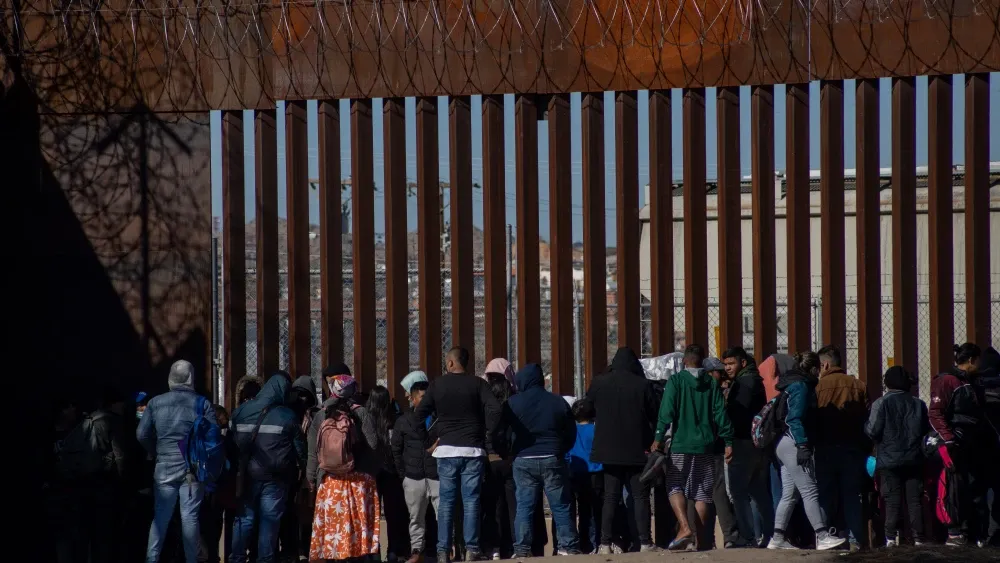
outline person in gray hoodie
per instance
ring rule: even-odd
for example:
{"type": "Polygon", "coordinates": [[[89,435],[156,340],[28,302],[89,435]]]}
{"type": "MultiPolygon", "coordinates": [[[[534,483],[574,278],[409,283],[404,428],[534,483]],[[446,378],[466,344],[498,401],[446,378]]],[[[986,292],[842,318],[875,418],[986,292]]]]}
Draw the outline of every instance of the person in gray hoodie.
{"type": "MultiPolygon", "coordinates": [[[[195,393],[193,385],[194,369],[190,362],[179,360],[172,365],[168,377],[169,392],[152,399],[146,408],[137,429],[137,439],[149,453],[156,456],[153,480],[154,516],[150,529],[145,563],[158,563],[169,523],[179,501],[185,558],[186,563],[196,563],[200,541],[199,512],[204,493],[203,485],[193,478],[180,445],[188,436],[198,416],[199,406],[202,402],[209,403],[206,398],[195,393]]],[[[214,409],[206,408],[203,415],[211,424],[216,424],[214,409]]]]}

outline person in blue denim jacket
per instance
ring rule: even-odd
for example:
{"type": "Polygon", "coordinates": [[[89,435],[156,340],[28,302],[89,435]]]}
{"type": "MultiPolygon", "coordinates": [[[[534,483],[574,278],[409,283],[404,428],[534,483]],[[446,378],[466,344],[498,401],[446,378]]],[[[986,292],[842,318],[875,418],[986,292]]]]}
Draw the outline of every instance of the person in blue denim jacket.
{"type": "MultiPolygon", "coordinates": [[[[138,423],[137,439],[149,453],[155,455],[153,479],[154,513],[147,546],[146,563],[158,563],[169,524],[176,505],[180,503],[183,542],[186,563],[197,563],[198,550],[200,541],[199,512],[204,493],[203,485],[195,480],[180,445],[188,436],[198,416],[198,406],[205,398],[196,393],[193,386],[194,369],[190,362],[182,360],[173,363],[168,376],[169,392],[151,399],[138,423]]],[[[208,408],[204,415],[212,424],[216,424],[214,409],[208,408]]]]}

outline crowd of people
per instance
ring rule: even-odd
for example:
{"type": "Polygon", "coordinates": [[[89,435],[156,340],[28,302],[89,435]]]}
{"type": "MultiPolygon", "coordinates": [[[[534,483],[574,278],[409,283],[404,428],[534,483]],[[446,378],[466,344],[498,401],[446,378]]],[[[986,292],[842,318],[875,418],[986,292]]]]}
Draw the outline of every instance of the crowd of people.
{"type": "Polygon", "coordinates": [[[620,348],[607,369],[595,375],[584,398],[562,397],[548,391],[540,365],[513,366],[505,359],[493,359],[481,375],[468,374],[469,352],[455,347],[445,356],[445,375],[431,380],[418,370],[401,379],[397,402],[383,385],[362,392],[346,364],[324,368],[319,390],[313,378],[278,372],[265,380],[246,376],[238,382],[232,415],[195,392],[193,365],[179,360],[170,369],[167,394],[134,396],[135,419],[126,416],[129,400],[109,390],[100,409],[84,415],[70,399],[60,403],[55,414],[52,456],[45,488],[52,523],[62,528],[52,546],[57,562],[219,562],[227,550],[229,563],[386,559],[420,563],[428,556],[440,563],[572,554],[701,550],[714,548],[850,549],[936,542],[954,546],[998,546],[1000,509],[1000,353],[966,343],[955,348],[955,368],[932,379],[929,407],[914,394],[917,379],[901,365],[884,372],[884,394],[870,403],[867,385],[845,371],[842,353],[833,346],[795,355],[775,354],[759,363],[739,346],[710,359],[699,345],[688,345],[667,377],[651,379],[631,348],[620,348]],[[722,530],[723,545],[715,546],[716,522],[722,530]],[[872,523],[882,530],[877,540],[869,535],[872,523]]]}

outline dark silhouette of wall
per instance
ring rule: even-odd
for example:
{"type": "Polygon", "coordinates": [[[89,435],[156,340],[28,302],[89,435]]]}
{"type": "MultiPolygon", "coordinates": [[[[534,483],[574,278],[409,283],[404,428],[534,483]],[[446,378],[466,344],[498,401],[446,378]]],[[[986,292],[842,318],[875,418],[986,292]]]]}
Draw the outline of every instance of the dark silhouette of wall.
{"type": "MultiPolygon", "coordinates": [[[[19,491],[40,500],[50,449],[53,399],[70,396],[85,410],[93,409],[109,386],[128,396],[141,389],[155,394],[165,391],[168,368],[177,358],[192,361],[199,376],[196,384],[203,393],[210,389],[211,280],[211,201],[210,130],[208,114],[147,114],[139,107],[130,115],[48,115],[41,111],[34,89],[18,75],[15,63],[0,73],[0,213],[3,287],[0,311],[6,327],[3,338],[10,419],[15,421],[6,449],[11,457],[29,461],[12,465],[19,491]]],[[[34,535],[44,530],[45,514],[40,502],[26,504],[18,518],[33,525],[34,535]]],[[[41,543],[26,542],[42,551],[33,560],[49,560],[44,536],[41,543]]]]}

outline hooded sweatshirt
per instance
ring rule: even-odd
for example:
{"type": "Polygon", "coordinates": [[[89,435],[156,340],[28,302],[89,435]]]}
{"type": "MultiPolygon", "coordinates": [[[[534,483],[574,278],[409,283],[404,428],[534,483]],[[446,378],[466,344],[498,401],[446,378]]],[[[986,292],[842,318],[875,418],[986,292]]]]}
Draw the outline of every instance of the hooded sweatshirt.
{"type": "Polygon", "coordinates": [[[155,453],[156,460],[153,478],[156,484],[178,483],[189,474],[188,465],[180,447],[180,441],[186,440],[197,417],[199,407],[203,408],[205,419],[216,425],[215,412],[206,398],[196,394],[193,388],[193,366],[188,362],[181,360],[172,365],[168,378],[169,392],[155,397],[149,401],[137,428],[137,439],[149,453],[155,453]]]}
{"type": "Polygon", "coordinates": [[[290,387],[288,379],[282,376],[273,376],[267,380],[258,395],[235,410],[231,421],[235,442],[241,454],[249,456],[249,476],[256,481],[281,481],[294,482],[299,470],[305,468],[306,446],[299,420],[293,410],[285,405],[286,396],[290,387]],[[252,434],[259,421],[260,426],[257,437],[251,442],[252,434]],[[266,407],[268,411],[260,418],[266,407]]]}
{"type": "Polygon", "coordinates": [[[817,400],[815,390],[818,380],[816,376],[795,368],[781,374],[777,383],[777,391],[787,393],[787,408],[785,418],[787,433],[794,440],[796,445],[806,445],[811,443],[812,436],[815,432],[815,418],[817,406],[817,400]]]}
{"type": "Polygon", "coordinates": [[[513,430],[513,453],[515,457],[563,456],[573,447],[576,437],[576,425],[569,406],[565,399],[546,390],[541,367],[537,364],[529,364],[516,373],[515,382],[520,392],[510,397],[504,407],[504,423],[513,430]]]}
{"type": "Polygon", "coordinates": [[[608,465],[644,466],[647,458],[646,452],[653,440],[653,427],[657,410],[657,405],[651,382],[645,378],[645,374],[636,354],[630,348],[624,347],[617,351],[607,374],[595,377],[587,394],[594,405],[596,412],[593,447],[590,458],[592,462],[608,465]]]}
{"type": "Polygon", "coordinates": [[[722,392],[716,380],[701,368],[687,368],[669,379],[665,387],[659,410],[655,439],[661,442],[668,427],[673,425],[671,453],[688,454],[705,454],[714,453],[714,446],[717,438],[721,438],[727,446],[732,444],[733,433],[722,392]]]}
{"type": "Polygon", "coordinates": [[[767,402],[765,385],[753,359],[749,359],[746,367],[742,369],[732,381],[727,398],[727,413],[733,428],[733,438],[747,440],[751,439],[751,429],[754,417],[758,414],[767,402]]]}
{"type": "Polygon", "coordinates": [[[307,433],[313,417],[318,408],[318,403],[315,383],[311,376],[304,375],[297,378],[292,385],[292,393],[305,398],[305,402],[301,403],[297,401],[294,403],[296,414],[298,418],[303,435],[307,433]]]}

